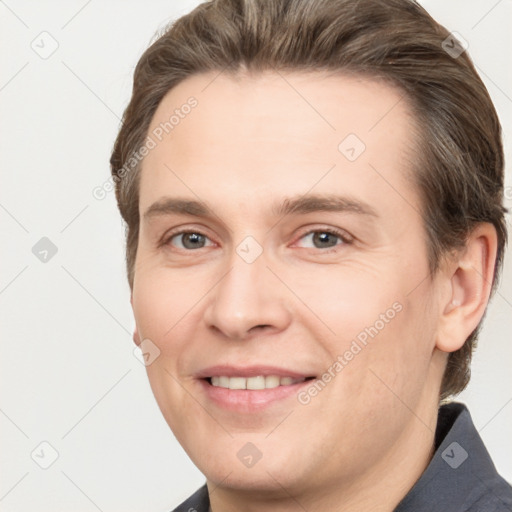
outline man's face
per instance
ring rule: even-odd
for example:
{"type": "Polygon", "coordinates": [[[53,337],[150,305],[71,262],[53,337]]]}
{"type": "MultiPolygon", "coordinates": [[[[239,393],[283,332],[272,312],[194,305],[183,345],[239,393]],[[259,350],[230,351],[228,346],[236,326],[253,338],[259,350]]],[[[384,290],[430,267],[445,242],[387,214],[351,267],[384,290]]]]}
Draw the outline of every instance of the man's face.
{"type": "Polygon", "coordinates": [[[162,414],[187,453],[209,480],[231,487],[259,489],[302,489],[344,479],[348,482],[406,455],[400,448],[409,439],[431,438],[435,427],[436,400],[445,358],[435,347],[439,314],[438,281],[429,276],[426,237],[421,217],[419,196],[410,179],[415,129],[401,93],[381,83],[362,78],[298,73],[235,78],[216,73],[193,76],[170,91],[159,105],[148,133],[158,143],[144,159],[140,185],[140,231],[132,300],[140,340],[150,339],[161,354],[146,370],[162,414]],[[178,110],[169,134],[161,137],[163,124],[178,110]],[[177,199],[201,203],[205,210],[176,203],[177,199]],[[192,95],[198,102],[194,108],[180,109],[192,95]]]}

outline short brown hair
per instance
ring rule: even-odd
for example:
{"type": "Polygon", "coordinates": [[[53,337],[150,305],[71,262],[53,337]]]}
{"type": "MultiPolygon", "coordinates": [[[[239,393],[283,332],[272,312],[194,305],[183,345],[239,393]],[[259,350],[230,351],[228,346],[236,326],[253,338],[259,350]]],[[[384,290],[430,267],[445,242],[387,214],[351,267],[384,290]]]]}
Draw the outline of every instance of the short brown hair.
{"type": "MultiPolygon", "coordinates": [[[[488,93],[467,54],[453,55],[445,51],[447,40],[451,48],[455,44],[448,31],[433,20],[421,6],[412,0],[212,0],[201,4],[190,13],[173,22],[142,55],[135,69],[132,97],[124,113],[122,125],[114,145],[110,162],[119,208],[127,227],[127,266],[129,285],[133,287],[139,228],[139,187],[140,163],[127,172],[126,163],[143,144],[156,109],[167,92],[189,76],[210,71],[234,73],[243,68],[249,70],[346,71],[385,80],[402,90],[408,98],[421,130],[415,175],[415,179],[422,198],[422,213],[429,242],[430,271],[435,272],[443,255],[464,245],[467,236],[478,222],[490,222],[497,229],[498,251],[493,284],[495,288],[507,239],[503,202],[504,164],[499,120],[488,93]]],[[[469,382],[471,358],[480,324],[459,350],[450,354],[441,389],[441,399],[460,392],[469,382]]]]}

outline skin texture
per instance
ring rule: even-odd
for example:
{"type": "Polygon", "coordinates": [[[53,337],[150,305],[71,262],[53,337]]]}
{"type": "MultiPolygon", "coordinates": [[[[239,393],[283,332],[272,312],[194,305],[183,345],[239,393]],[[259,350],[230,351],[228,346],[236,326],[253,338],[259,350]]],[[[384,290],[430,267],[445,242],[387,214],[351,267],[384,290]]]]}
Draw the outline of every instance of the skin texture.
{"type": "Polygon", "coordinates": [[[144,158],[140,184],[140,232],[132,299],[136,322],[135,343],[148,339],[160,349],[160,356],[146,368],[152,389],[164,417],[184,449],[207,478],[213,512],[248,511],[392,510],[423,472],[431,458],[441,380],[448,352],[458,349],[482,317],[489,295],[496,245],[495,229],[482,223],[468,239],[467,249],[444,260],[435,276],[429,275],[426,237],[422,222],[420,197],[410,178],[416,129],[402,92],[368,78],[305,73],[266,73],[236,77],[215,73],[192,76],[170,91],[158,107],[148,134],[193,95],[199,103],[144,158]],[[196,373],[217,364],[278,366],[320,378],[350,347],[354,339],[396,304],[400,311],[304,406],[295,395],[273,403],[258,412],[226,410],[207,399],[196,373]],[[305,194],[338,195],[369,206],[373,215],[349,211],[317,211],[277,215],[270,206],[305,194]],[[210,207],[211,217],[179,214],[143,216],[150,205],[169,197],[202,201],[210,207]],[[356,134],[367,148],[352,162],[337,147],[350,134],[356,134]],[[249,264],[236,251],[247,235],[254,238],[264,252],[249,264]],[[249,441],[263,454],[254,467],[245,467],[236,454],[249,441]],[[204,247],[188,249],[182,236],[170,236],[178,229],[206,236],[204,247]],[[325,229],[342,231],[343,239],[332,235],[334,246],[326,248],[314,241],[311,231],[323,233],[325,229]]]}

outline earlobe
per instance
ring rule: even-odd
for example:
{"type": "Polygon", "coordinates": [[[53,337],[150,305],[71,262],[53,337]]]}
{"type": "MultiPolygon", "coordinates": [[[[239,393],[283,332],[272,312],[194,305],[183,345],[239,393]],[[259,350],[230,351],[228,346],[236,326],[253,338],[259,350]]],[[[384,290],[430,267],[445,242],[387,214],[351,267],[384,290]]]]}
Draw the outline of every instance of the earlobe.
{"type": "Polygon", "coordinates": [[[449,282],[449,293],[445,296],[436,347],[445,352],[453,352],[461,348],[465,341],[476,328],[485,313],[492,286],[497,248],[497,237],[495,227],[488,223],[482,223],[477,226],[468,237],[465,247],[450,262],[447,269],[449,282]]]}
{"type": "MultiPolygon", "coordinates": [[[[133,335],[133,340],[136,345],[139,346],[141,342],[140,339],[140,337],[138,331],[137,325],[135,325],[133,335]]],[[[132,307],[132,311],[133,309],[133,292],[130,297],[130,303],[132,307]]]]}
{"type": "Polygon", "coordinates": [[[137,326],[135,326],[133,334],[133,340],[136,345],[139,346],[141,342],[140,339],[138,331],[137,326]]]}

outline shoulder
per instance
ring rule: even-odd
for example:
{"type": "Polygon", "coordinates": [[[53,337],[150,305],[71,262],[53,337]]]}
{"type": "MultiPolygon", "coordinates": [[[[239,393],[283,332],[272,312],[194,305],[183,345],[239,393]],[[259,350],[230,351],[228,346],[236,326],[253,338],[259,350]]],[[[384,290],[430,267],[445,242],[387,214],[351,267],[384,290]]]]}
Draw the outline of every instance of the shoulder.
{"type": "Polygon", "coordinates": [[[468,500],[471,504],[466,512],[512,512],[512,486],[496,473],[491,480],[487,480],[482,479],[479,486],[475,487],[475,491],[468,496],[468,500]]]}
{"type": "Polygon", "coordinates": [[[204,485],[177,507],[171,511],[174,512],[209,512],[209,502],[208,491],[205,483],[204,485]]]}
{"type": "Polygon", "coordinates": [[[434,456],[424,473],[395,510],[395,512],[425,512],[433,510],[456,512],[512,512],[512,487],[498,473],[465,405],[454,402],[440,407],[436,435],[434,456]]]}

